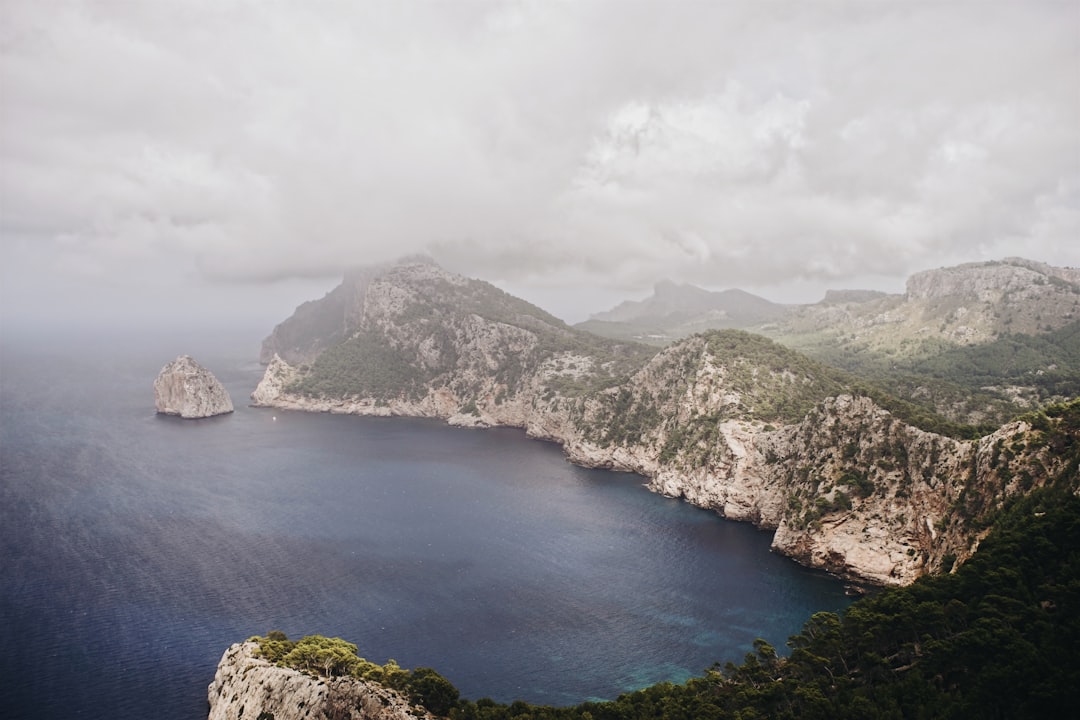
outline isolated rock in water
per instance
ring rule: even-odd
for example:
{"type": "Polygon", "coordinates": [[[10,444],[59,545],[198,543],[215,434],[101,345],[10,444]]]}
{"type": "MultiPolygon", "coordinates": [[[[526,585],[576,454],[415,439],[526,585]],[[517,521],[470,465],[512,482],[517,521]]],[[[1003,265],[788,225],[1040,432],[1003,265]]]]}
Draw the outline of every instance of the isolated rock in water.
{"type": "Polygon", "coordinates": [[[214,375],[188,355],[182,355],[162,369],[154,384],[156,409],[158,413],[179,416],[185,418],[203,418],[233,412],[233,403],[227,391],[214,375]]]}

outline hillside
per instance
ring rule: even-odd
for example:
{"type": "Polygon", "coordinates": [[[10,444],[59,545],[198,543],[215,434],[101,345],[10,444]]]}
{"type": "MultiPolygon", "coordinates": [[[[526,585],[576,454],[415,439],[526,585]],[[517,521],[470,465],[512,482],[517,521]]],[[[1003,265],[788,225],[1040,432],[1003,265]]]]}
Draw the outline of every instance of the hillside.
{"type": "Polygon", "coordinates": [[[370,400],[385,408],[391,402],[412,401],[427,408],[419,413],[441,415],[444,406],[493,407],[528,394],[538,381],[570,395],[598,386],[618,384],[653,352],[642,345],[615,342],[576,330],[544,311],[489,284],[449,273],[423,258],[369,273],[352,273],[314,309],[307,304],[274,331],[264,344],[264,355],[285,344],[283,330],[294,338],[310,314],[343,318],[336,342],[326,347],[322,335],[310,334],[308,346],[296,346],[280,359],[299,358],[300,375],[289,385],[289,391],[306,398],[370,400]],[[343,308],[342,297],[352,298],[343,308]]]}
{"type": "MultiPolygon", "coordinates": [[[[569,327],[544,312],[481,281],[459,277],[425,261],[412,261],[347,280],[321,302],[345,318],[340,341],[320,351],[325,335],[311,333],[309,347],[295,346],[298,356],[315,358],[295,365],[275,355],[252,399],[260,405],[345,413],[438,417],[460,425],[503,425],[523,428],[532,436],[559,442],[574,463],[640,473],[654,490],[775,531],[772,547],[805,563],[860,582],[901,585],[973,553],[987,518],[1011,496],[1042,486],[1061,467],[1062,458],[1038,449],[1031,421],[1014,422],[972,438],[922,409],[770,340],[736,330],[713,331],[685,339],[662,350],[597,337],[569,327]]],[[[303,324],[299,315],[280,325],[265,347],[278,347],[282,327],[295,338],[303,324]]]]}
{"type": "MultiPolygon", "coordinates": [[[[1016,257],[997,262],[972,263],[913,274],[902,296],[867,291],[829,291],[821,302],[809,305],[773,306],[777,313],[760,321],[746,314],[738,324],[709,314],[685,285],[679,293],[658,293],[642,303],[625,303],[578,326],[604,336],[663,345],[709,328],[739,327],[767,336],[820,361],[852,373],[877,386],[888,387],[894,395],[955,422],[989,427],[1038,405],[1068,399],[1080,388],[1080,356],[1076,344],[1076,324],[1080,319],[1080,270],[1054,267],[1016,257]],[[646,312],[652,306],[663,307],[663,316],[646,312]]],[[[694,287],[698,295],[708,292],[694,287]]]]}

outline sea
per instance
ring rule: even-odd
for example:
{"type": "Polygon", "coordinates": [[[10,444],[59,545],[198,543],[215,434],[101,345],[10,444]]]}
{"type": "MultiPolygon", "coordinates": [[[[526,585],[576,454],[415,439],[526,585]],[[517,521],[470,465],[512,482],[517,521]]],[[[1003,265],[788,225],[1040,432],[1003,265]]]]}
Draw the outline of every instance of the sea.
{"type": "Polygon", "coordinates": [[[573,466],[557,445],[529,439],[520,429],[460,429],[435,420],[341,416],[248,407],[247,398],[261,376],[256,345],[221,337],[178,342],[160,337],[8,337],[0,354],[0,716],[16,719],[62,718],[196,720],[208,713],[207,689],[222,653],[233,643],[278,629],[297,639],[309,633],[346,638],[370,661],[436,668],[468,697],[560,705],[605,698],[661,681],[684,681],[718,662],[740,661],[760,636],[784,652],[786,642],[815,611],[840,611],[849,604],[841,581],[770,552],[770,533],[648,491],[641,476],[573,466]],[[152,384],[162,365],[189,351],[224,382],[237,408],[230,416],[186,421],[155,414],[152,384]]]}

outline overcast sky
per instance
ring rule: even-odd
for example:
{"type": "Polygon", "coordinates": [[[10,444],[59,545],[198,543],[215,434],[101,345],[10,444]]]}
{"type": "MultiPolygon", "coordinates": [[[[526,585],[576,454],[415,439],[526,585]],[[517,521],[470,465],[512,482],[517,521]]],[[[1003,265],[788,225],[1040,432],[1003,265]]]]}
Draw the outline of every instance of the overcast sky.
{"type": "Polygon", "coordinates": [[[665,277],[713,288],[741,287],[780,301],[817,301],[826,288],[877,286],[899,292],[908,273],[932,267],[1019,255],[1060,265],[1080,266],[1080,1],[801,2],[416,2],[201,0],[0,0],[0,186],[4,322],[34,320],[106,321],[253,322],[264,332],[298,303],[332,288],[344,268],[426,251],[450,269],[494,282],[571,321],[647,292],[665,277]]]}

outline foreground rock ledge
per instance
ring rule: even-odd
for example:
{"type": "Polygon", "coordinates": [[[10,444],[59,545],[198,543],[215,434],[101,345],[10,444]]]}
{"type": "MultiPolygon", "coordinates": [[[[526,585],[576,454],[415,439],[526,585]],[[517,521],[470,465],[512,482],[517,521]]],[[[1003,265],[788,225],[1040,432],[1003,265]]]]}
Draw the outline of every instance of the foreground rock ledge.
{"type": "Polygon", "coordinates": [[[343,720],[413,720],[435,717],[413,706],[399,693],[375,683],[348,677],[331,678],[313,677],[296,670],[276,666],[254,655],[259,645],[253,641],[231,645],[221,658],[213,682],[208,686],[209,713],[208,720],[252,720],[271,717],[275,720],[297,720],[317,718],[339,718],[343,720]]]}
{"type": "Polygon", "coordinates": [[[174,361],[164,366],[154,383],[155,401],[157,413],[179,416],[183,418],[203,418],[234,412],[234,407],[230,396],[218,379],[209,371],[188,355],[181,355],[174,361]]]}

